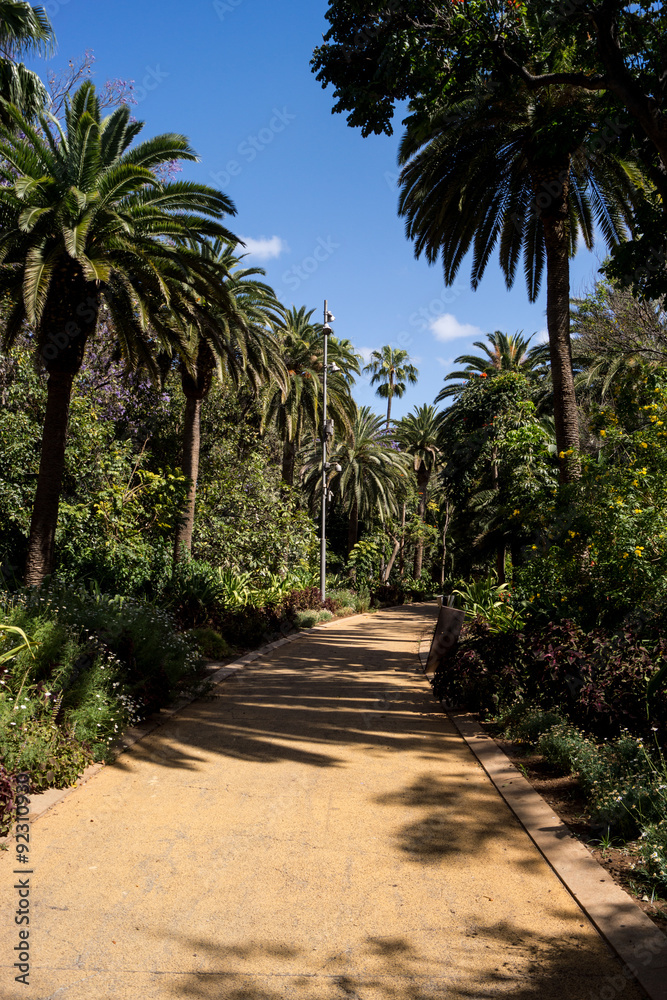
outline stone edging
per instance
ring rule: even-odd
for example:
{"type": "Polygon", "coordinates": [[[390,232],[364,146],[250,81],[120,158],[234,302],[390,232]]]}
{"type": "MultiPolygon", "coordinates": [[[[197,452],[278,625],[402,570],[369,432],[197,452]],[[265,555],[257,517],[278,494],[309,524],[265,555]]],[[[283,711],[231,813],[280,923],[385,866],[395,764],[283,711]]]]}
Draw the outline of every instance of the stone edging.
{"type": "MultiPolygon", "coordinates": [[[[489,735],[482,730],[476,717],[470,713],[447,712],[448,716],[502,797],[565,887],[623,964],[623,972],[618,978],[635,978],[652,1000],[664,1000],[667,977],[667,938],[591,855],[584,845],[575,837],[489,735]]],[[[431,642],[430,638],[420,642],[419,657],[424,670],[431,642]]],[[[621,991],[610,982],[611,996],[621,991]]]]}

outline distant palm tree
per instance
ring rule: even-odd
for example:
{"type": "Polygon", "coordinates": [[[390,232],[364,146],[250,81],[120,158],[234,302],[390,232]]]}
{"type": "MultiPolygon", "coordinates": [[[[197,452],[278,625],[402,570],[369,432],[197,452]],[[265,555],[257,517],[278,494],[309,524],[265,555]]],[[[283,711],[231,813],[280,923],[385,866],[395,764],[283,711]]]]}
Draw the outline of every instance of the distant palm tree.
{"type": "Polygon", "coordinates": [[[181,385],[186,400],[183,433],[182,470],[189,483],[187,497],[177,526],[174,550],[174,562],[180,561],[192,548],[199,461],[202,405],[210,390],[214,370],[221,376],[225,373],[238,388],[246,381],[257,391],[272,380],[278,386],[286,387],[286,374],[280,353],[280,344],[271,327],[281,309],[272,289],[256,278],[265,274],[261,268],[243,268],[235,248],[218,240],[209,248],[202,248],[221,269],[221,280],[225,283],[228,295],[224,308],[205,309],[199,319],[199,324],[191,328],[190,349],[192,358],[180,362],[181,385]]]}
{"type": "MultiPolygon", "coordinates": [[[[47,103],[47,91],[37,73],[29,70],[17,59],[23,55],[51,55],[55,46],[55,37],[52,26],[43,7],[36,7],[20,0],[0,0],[0,97],[16,106],[27,118],[32,119],[47,103]]],[[[0,108],[0,118],[6,125],[12,119],[0,108]]]]}
{"type": "MultiPolygon", "coordinates": [[[[425,519],[429,485],[432,475],[437,470],[441,454],[440,439],[440,417],[434,406],[423,405],[401,419],[396,426],[396,437],[402,449],[411,459],[417,482],[418,499],[418,514],[421,521],[425,523],[425,519]]],[[[419,538],[415,547],[413,575],[418,579],[422,572],[424,544],[423,539],[419,538]]]]}
{"type": "Polygon", "coordinates": [[[225,308],[228,301],[220,267],[190,245],[213,237],[236,243],[236,238],[219,221],[223,214],[234,214],[234,206],[223,193],[193,182],[160,183],[153,171],[169,161],[197,159],[185,136],[165,134],[131,147],[144,124],[132,121],[126,106],[102,120],[93,83],[85,82],[67,105],[65,127],[39,115],[40,135],[13,104],[4,106],[15,128],[0,135],[0,293],[9,308],[3,332],[3,349],[11,349],[26,321],[33,327],[35,353],[50,375],[38,478],[28,545],[25,582],[36,586],[52,568],[72,388],[104,301],[125,362],[130,369],[144,365],[155,372],[157,350],[187,352],[187,331],[209,307],[225,308]]]}
{"type": "MultiPolygon", "coordinates": [[[[319,434],[323,399],[324,341],[323,325],[310,322],[314,311],[306,312],[305,306],[297,310],[294,306],[274,326],[281,345],[282,360],[287,373],[287,387],[277,382],[266,396],[263,418],[263,427],[274,426],[283,444],[282,481],[291,487],[294,483],[297,453],[306,436],[319,434]]],[[[355,374],[359,374],[359,360],[348,340],[341,341],[329,334],[328,363],[337,367],[327,373],[327,399],[328,413],[339,435],[351,434],[356,408],[350,390],[355,374]]]]}
{"type": "MultiPolygon", "coordinates": [[[[534,93],[522,87],[490,93],[480,81],[465,100],[434,113],[412,115],[400,148],[399,162],[403,165],[399,211],[406,219],[406,233],[414,242],[417,257],[424,253],[431,264],[442,258],[445,282],[451,285],[468,250],[473,246],[472,287],[477,288],[496,245],[499,249],[499,261],[509,288],[513,285],[522,253],[530,302],[537,298],[546,264],[547,286],[547,318],[558,449],[563,454],[579,449],[579,433],[569,331],[570,288],[568,259],[576,253],[579,231],[590,250],[596,226],[609,246],[621,241],[632,224],[636,185],[642,181],[638,170],[620,161],[611,144],[591,154],[586,145],[594,137],[605,112],[601,95],[580,95],[565,86],[534,93]]],[[[563,458],[560,475],[566,479],[579,475],[576,460],[563,458]]]]}
{"type": "MultiPolygon", "coordinates": [[[[487,345],[482,341],[474,342],[473,346],[485,352],[482,356],[470,355],[462,355],[456,358],[454,364],[466,364],[465,370],[451,372],[445,376],[445,381],[456,379],[466,381],[474,374],[492,374],[499,371],[519,370],[526,374],[536,370],[543,371],[545,362],[543,354],[536,354],[534,349],[528,350],[532,337],[524,338],[520,333],[509,335],[496,330],[493,334],[487,334],[487,345]]],[[[435,401],[437,403],[458,392],[462,387],[461,383],[445,386],[437,395],[435,401]]]]}
{"type": "Polygon", "coordinates": [[[369,364],[364,367],[363,371],[372,374],[370,385],[378,384],[377,395],[387,400],[386,431],[390,426],[392,401],[393,397],[402,398],[406,390],[406,383],[413,385],[417,384],[419,372],[412,363],[407,352],[401,349],[395,349],[387,345],[378,350],[372,351],[369,364]]]}
{"type": "MultiPolygon", "coordinates": [[[[397,513],[396,495],[409,468],[405,458],[395,447],[383,427],[383,418],[372,413],[370,407],[365,406],[358,409],[349,439],[333,445],[329,458],[332,465],[340,464],[342,472],[334,473],[331,481],[333,491],[338,497],[349,518],[347,547],[348,555],[357,541],[360,519],[371,519],[379,516],[382,521],[397,513]]],[[[314,440],[305,454],[303,483],[314,508],[321,496],[322,476],[321,445],[314,440]]]]}

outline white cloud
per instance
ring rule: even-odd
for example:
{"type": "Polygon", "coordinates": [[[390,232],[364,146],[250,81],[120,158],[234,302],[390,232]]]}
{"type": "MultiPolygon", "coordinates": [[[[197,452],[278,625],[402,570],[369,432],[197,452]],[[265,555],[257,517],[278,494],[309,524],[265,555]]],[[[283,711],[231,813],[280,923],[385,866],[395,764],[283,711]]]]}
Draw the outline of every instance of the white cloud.
{"type": "Polygon", "coordinates": [[[280,237],[275,235],[270,238],[262,237],[255,239],[248,237],[240,237],[245,246],[238,248],[240,254],[250,254],[256,257],[260,260],[269,260],[277,258],[282,254],[288,251],[288,247],[285,241],[280,237]]]}
{"type": "Polygon", "coordinates": [[[438,317],[430,322],[430,328],[437,340],[444,342],[455,340],[461,338],[468,338],[484,336],[483,331],[479,328],[471,324],[462,323],[452,314],[447,313],[438,317]]]}
{"type": "Polygon", "coordinates": [[[549,342],[548,330],[545,328],[536,333],[531,342],[531,346],[545,344],[549,342]]]}
{"type": "Polygon", "coordinates": [[[368,364],[371,358],[372,352],[377,349],[367,347],[358,347],[360,348],[355,348],[356,352],[362,356],[364,364],[368,364]]]}

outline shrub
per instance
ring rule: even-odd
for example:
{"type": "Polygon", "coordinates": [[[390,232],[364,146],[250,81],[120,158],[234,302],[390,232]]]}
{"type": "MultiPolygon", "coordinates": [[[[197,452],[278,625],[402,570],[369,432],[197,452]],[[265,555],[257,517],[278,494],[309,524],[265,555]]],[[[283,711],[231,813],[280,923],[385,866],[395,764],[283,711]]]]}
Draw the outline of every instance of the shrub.
{"type": "Polygon", "coordinates": [[[667,765],[661,752],[657,749],[649,753],[640,737],[635,737],[626,732],[612,740],[599,742],[554,714],[515,706],[512,711],[504,714],[497,721],[502,731],[511,738],[524,736],[553,765],[563,772],[577,774],[579,783],[586,796],[592,819],[604,831],[629,839],[638,837],[639,851],[650,877],[664,890],[667,886],[667,765]]]}
{"type": "Polygon", "coordinates": [[[312,610],[307,610],[305,611],[297,611],[295,617],[295,623],[298,628],[310,628],[319,622],[319,612],[312,610]]]}
{"type": "Polygon", "coordinates": [[[14,819],[15,805],[16,781],[13,775],[9,774],[4,766],[0,763],[0,836],[7,836],[10,831],[14,819]]]}
{"type": "Polygon", "coordinates": [[[188,638],[197,645],[203,656],[209,659],[216,660],[220,660],[228,658],[236,654],[236,650],[231,646],[227,642],[218,632],[210,628],[199,628],[191,630],[188,634],[188,638]]]}
{"type": "Polygon", "coordinates": [[[600,737],[615,736],[625,727],[638,734],[648,735],[654,726],[663,737],[667,734],[667,693],[664,685],[654,692],[647,715],[647,688],[652,677],[656,676],[667,659],[667,643],[661,638],[648,639],[628,625],[613,633],[598,629],[587,633],[571,621],[534,625],[524,632],[512,631],[494,634],[486,621],[478,619],[463,627],[458,647],[433,679],[434,694],[445,702],[485,713],[496,713],[521,702],[563,714],[573,723],[600,737]]]}
{"type": "Polygon", "coordinates": [[[373,593],[374,601],[381,605],[392,606],[404,605],[406,597],[403,587],[397,584],[382,584],[375,589],[373,593]]]}

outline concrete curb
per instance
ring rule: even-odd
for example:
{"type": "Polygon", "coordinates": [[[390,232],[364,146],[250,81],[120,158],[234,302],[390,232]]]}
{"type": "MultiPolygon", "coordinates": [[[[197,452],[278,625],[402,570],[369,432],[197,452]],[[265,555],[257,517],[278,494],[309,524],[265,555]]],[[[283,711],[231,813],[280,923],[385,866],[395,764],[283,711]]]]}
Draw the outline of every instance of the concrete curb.
{"type": "MultiPolygon", "coordinates": [[[[565,887],[623,964],[623,976],[636,978],[651,1000],[664,1000],[667,977],[667,938],[654,924],[577,839],[487,733],[483,731],[476,717],[469,713],[446,712],[448,716],[507,804],[565,887]]],[[[424,670],[430,646],[430,638],[420,642],[419,657],[424,670]]]]}
{"type": "MultiPolygon", "coordinates": [[[[208,679],[216,686],[251,663],[271,653],[277,648],[343,622],[347,623],[354,620],[371,616],[373,613],[368,612],[334,619],[287,635],[246,654],[234,662],[220,666],[208,679]]],[[[143,722],[125,731],[115,747],[118,757],[143,738],[158,729],[175,714],[198,699],[198,695],[181,699],[162,709],[143,722]]],[[[106,765],[102,763],[95,763],[86,768],[80,778],[72,785],[62,789],[50,789],[30,797],[30,810],[29,818],[32,823],[42,816],[50,809],[64,800],[67,796],[87,782],[102,770],[106,765]]],[[[0,843],[8,843],[10,838],[0,838],[0,843]]],[[[215,667],[215,661],[210,665],[215,667]]]]}

